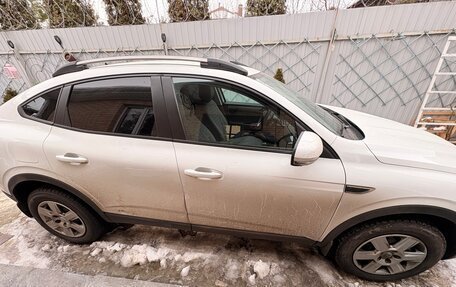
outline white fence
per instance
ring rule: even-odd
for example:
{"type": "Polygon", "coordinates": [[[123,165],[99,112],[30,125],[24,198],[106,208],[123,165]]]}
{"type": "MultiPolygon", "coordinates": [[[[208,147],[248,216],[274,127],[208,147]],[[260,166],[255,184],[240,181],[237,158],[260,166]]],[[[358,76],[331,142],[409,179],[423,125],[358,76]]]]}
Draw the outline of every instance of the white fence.
{"type": "MultiPolygon", "coordinates": [[[[50,77],[55,68],[65,62],[63,56],[65,52],[71,52],[77,60],[118,55],[131,55],[162,54],[213,57],[241,62],[273,75],[277,68],[283,68],[285,81],[304,96],[320,103],[345,107],[363,111],[406,123],[411,123],[415,117],[447,38],[456,33],[456,2],[434,2],[427,3],[377,7],[288,15],[201,21],[195,22],[129,26],[51,29],[5,32],[0,32],[0,67],[10,64],[17,68],[21,75],[21,79],[11,79],[0,73],[0,93],[8,87],[21,90],[50,77]],[[61,46],[55,39],[56,35],[61,41],[61,46]],[[166,43],[162,39],[162,35],[166,35],[166,43]],[[14,49],[8,45],[8,41],[14,45],[14,49]]],[[[436,106],[455,106],[456,99],[454,95],[439,95],[432,103],[436,106]]],[[[437,83],[439,90],[456,90],[456,80],[453,76],[437,83]]],[[[444,64],[445,71],[456,71],[456,57],[444,64]]],[[[450,49],[456,54],[456,46],[450,49]]]]}

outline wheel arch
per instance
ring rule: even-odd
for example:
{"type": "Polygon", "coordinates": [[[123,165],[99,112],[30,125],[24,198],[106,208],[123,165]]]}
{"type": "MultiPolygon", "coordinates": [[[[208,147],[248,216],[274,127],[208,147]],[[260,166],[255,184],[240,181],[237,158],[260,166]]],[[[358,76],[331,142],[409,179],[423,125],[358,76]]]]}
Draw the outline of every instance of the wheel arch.
{"type": "Polygon", "coordinates": [[[428,222],[437,227],[444,235],[447,241],[447,249],[443,259],[448,259],[456,256],[456,212],[448,209],[434,206],[418,205],[405,205],[403,206],[394,206],[373,210],[353,217],[342,223],[329,232],[323,240],[318,245],[323,255],[329,255],[333,252],[336,245],[334,242],[341,236],[352,229],[362,224],[381,220],[408,219],[420,220],[428,222]]]}
{"type": "Polygon", "coordinates": [[[93,202],[90,198],[75,188],[63,182],[47,176],[36,174],[31,174],[19,174],[12,177],[8,182],[8,189],[12,197],[17,203],[20,210],[31,218],[31,214],[27,204],[27,199],[30,193],[37,188],[44,185],[49,186],[53,186],[70,194],[77,198],[85,204],[89,206],[94,212],[104,220],[109,221],[105,214],[98,205],[93,202]]]}

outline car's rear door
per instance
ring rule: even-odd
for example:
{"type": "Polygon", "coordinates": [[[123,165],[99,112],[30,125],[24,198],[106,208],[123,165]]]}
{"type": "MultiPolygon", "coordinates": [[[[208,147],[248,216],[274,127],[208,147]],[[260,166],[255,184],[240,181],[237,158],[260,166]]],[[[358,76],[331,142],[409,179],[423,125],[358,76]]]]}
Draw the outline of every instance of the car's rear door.
{"type": "Polygon", "coordinates": [[[183,193],[164,107],[160,77],[147,75],[139,76],[135,75],[90,80],[65,87],[59,106],[56,122],[44,144],[45,153],[56,175],[63,177],[67,183],[83,192],[98,204],[106,213],[166,221],[188,223],[183,193]]]}
{"type": "Polygon", "coordinates": [[[169,116],[180,118],[182,125],[182,137],[174,140],[179,170],[184,189],[189,219],[194,229],[203,230],[208,227],[306,237],[315,240],[320,236],[334,213],[344,190],[345,178],[344,170],[340,159],[326,147],[326,151],[320,159],[308,166],[291,166],[291,158],[294,144],[301,129],[295,118],[282,108],[249,90],[222,81],[192,76],[180,77],[164,77],[165,98],[175,98],[174,103],[177,107],[168,108],[169,116]],[[253,108],[235,108],[233,104],[223,105],[216,96],[219,89],[231,90],[251,99],[245,106],[249,105],[253,108]],[[226,130],[225,138],[221,140],[212,134],[212,130],[226,130]],[[212,125],[225,125],[214,129],[212,125]]]}

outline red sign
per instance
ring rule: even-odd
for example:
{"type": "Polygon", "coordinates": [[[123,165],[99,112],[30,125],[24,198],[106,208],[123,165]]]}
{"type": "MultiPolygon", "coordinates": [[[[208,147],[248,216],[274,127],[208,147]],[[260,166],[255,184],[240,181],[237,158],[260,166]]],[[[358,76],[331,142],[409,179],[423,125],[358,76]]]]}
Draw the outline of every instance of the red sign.
{"type": "Polygon", "coordinates": [[[13,66],[10,64],[5,64],[3,68],[3,73],[10,79],[16,79],[20,77],[20,76],[17,69],[13,66]]]}

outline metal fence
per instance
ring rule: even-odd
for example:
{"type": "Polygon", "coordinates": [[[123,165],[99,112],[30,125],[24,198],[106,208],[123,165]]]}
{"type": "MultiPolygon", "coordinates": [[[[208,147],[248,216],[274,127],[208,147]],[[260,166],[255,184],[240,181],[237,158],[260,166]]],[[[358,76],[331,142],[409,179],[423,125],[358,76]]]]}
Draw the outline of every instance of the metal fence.
{"type": "MultiPolygon", "coordinates": [[[[0,68],[9,65],[16,67],[21,78],[11,79],[4,73],[0,74],[0,93],[9,88],[21,91],[34,84],[50,78],[55,68],[67,62],[63,56],[70,54],[77,60],[124,55],[149,55],[162,54],[220,58],[240,62],[273,75],[277,68],[282,68],[286,83],[306,97],[320,103],[356,109],[409,124],[414,120],[448,36],[456,34],[456,2],[442,2],[334,11],[292,15],[259,17],[183,23],[129,26],[59,29],[6,32],[0,32],[0,68]],[[162,41],[162,35],[166,35],[166,42],[162,41]],[[60,45],[56,40],[55,35],[60,39],[60,45]],[[7,45],[10,40],[14,48],[7,45]]],[[[435,106],[456,106],[456,99],[454,95],[438,95],[431,103],[435,106]]],[[[456,90],[456,78],[449,77],[437,83],[439,90],[456,90]]],[[[447,60],[444,71],[456,71],[456,58],[447,60]]],[[[456,47],[452,47],[452,52],[456,54],[456,47]]]]}

